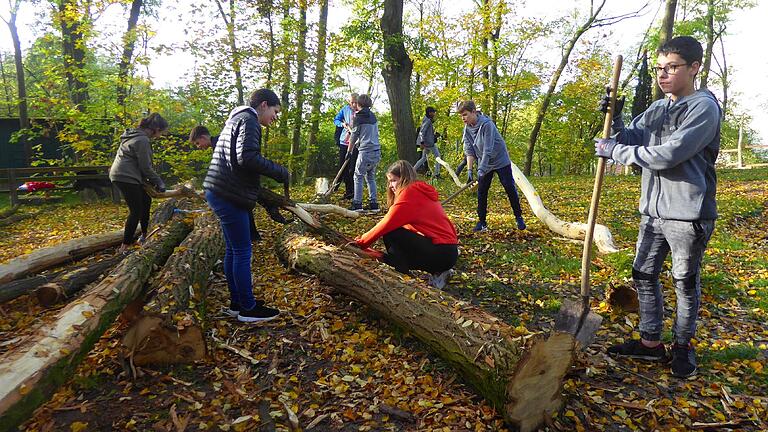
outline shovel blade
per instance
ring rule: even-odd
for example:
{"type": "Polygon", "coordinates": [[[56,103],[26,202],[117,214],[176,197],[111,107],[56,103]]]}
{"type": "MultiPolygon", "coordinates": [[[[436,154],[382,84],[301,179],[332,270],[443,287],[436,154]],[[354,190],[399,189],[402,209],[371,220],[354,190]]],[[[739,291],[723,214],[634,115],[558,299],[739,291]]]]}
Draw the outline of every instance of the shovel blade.
{"type": "Polygon", "coordinates": [[[585,308],[583,303],[569,300],[563,300],[562,305],[555,319],[555,330],[572,334],[576,340],[576,349],[583,349],[590,345],[594,339],[603,319],[600,315],[591,311],[588,306],[585,308]]]}

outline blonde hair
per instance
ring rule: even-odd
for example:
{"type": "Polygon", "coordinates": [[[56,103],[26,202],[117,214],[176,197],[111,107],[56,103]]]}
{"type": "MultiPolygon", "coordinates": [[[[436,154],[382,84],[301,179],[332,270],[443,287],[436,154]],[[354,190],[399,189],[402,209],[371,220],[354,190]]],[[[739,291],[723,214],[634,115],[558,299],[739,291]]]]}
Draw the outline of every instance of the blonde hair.
{"type": "Polygon", "coordinates": [[[417,174],[411,163],[405,160],[398,160],[389,166],[386,173],[399,178],[394,191],[388,187],[386,188],[387,196],[387,205],[391,207],[393,204],[397,195],[408,186],[417,180],[417,174]]]}

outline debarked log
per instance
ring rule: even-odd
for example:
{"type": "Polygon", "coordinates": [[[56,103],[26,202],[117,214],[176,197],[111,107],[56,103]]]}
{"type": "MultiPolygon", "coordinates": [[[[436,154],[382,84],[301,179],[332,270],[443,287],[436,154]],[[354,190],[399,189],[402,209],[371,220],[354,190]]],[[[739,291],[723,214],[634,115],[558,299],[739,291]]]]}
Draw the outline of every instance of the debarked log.
{"type": "Polygon", "coordinates": [[[129,256],[105,278],[93,287],[83,296],[67,305],[56,314],[51,322],[41,327],[28,343],[3,355],[0,359],[0,431],[14,430],[15,426],[24,420],[73,374],[79,362],[83,359],[125,306],[140,294],[154,267],[163,264],[192,228],[188,220],[177,218],[159,231],[138,250],[129,256]]]}
{"type": "Polygon", "coordinates": [[[547,337],[540,334],[517,336],[511,327],[483,310],[396,272],[387,266],[355,255],[289,228],[283,234],[276,246],[278,255],[289,267],[315,275],[341,293],[354,297],[397,325],[406,329],[456,368],[461,375],[502,414],[507,422],[522,431],[534,430],[549,420],[562,406],[561,394],[564,377],[572,362],[574,339],[571,334],[556,332],[547,337]]]}
{"type": "Polygon", "coordinates": [[[165,264],[151,280],[147,295],[150,299],[137,319],[133,322],[123,338],[123,344],[135,365],[181,363],[190,363],[204,358],[207,352],[205,339],[206,303],[208,278],[218,260],[222,260],[224,253],[224,242],[222,232],[217,218],[209,211],[196,217],[194,221],[194,229],[177,248],[165,264]]]}

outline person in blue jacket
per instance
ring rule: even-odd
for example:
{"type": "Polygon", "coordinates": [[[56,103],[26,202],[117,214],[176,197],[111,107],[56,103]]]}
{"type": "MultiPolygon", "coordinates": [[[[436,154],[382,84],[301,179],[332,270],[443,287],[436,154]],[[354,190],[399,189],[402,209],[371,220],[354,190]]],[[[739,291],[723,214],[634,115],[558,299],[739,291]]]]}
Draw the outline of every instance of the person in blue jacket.
{"type": "Polygon", "coordinates": [[[340,170],[348,156],[350,159],[342,175],[341,179],[344,183],[345,187],[345,193],[342,199],[349,200],[353,198],[354,190],[353,174],[356,161],[357,152],[348,152],[348,148],[352,127],[354,117],[358,109],[358,93],[351,93],[348,104],[344,106],[334,118],[334,124],[340,132],[336,135],[338,147],[338,167],[340,170]]]}
{"type": "MultiPolygon", "coordinates": [[[[608,354],[658,361],[667,361],[667,350],[661,342],[664,310],[664,300],[659,276],[667,255],[672,254],[672,275],[676,296],[676,309],[671,350],[671,374],[682,379],[697,374],[695,350],[690,341],[695,337],[697,319],[701,298],[701,262],[707,244],[713,232],[717,215],[715,162],[719,153],[720,141],[721,110],[715,96],[706,89],[695,90],[695,79],[702,64],[703,50],[701,44],[691,36],[679,36],[671,39],[659,49],[657,64],[654,69],[659,86],[669,96],[652,104],[626,127],[621,117],[622,101],[617,104],[613,121],[613,138],[597,140],[595,147],[597,156],[612,159],[624,165],[636,165],[642,168],[641,193],[639,207],[641,219],[632,274],[639,298],[640,340],[631,340],[608,348],[608,354]]],[[[607,98],[602,106],[607,108],[607,98]]]]}

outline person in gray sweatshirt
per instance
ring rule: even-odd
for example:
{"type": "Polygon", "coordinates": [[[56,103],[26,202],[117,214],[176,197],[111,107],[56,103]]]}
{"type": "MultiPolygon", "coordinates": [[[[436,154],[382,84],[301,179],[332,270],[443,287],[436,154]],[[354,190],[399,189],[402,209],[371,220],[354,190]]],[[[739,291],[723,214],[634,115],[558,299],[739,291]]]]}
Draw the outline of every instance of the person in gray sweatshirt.
{"type": "Polygon", "coordinates": [[[478,196],[477,212],[479,220],[473,230],[480,233],[488,230],[486,221],[488,193],[494,173],[498,175],[507,195],[516,219],[517,228],[521,230],[526,229],[511,167],[511,161],[509,157],[505,142],[495,125],[490,119],[477,110],[474,102],[470,100],[461,103],[457,109],[465,125],[463,134],[464,152],[467,158],[467,167],[471,174],[477,161],[478,183],[478,196]]]}
{"type": "MultiPolygon", "coordinates": [[[[426,108],[424,117],[417,136],[417,146],[421,148],[422,152],[422,157],[414,164],[414,169],[418,171],[418,170],[423,164],[427,163],[427,157],[429,153],[432,153],[435,158],[440,158],[440,153],[436,143],[436,136],[434,128],[434,119],[436,115],[436,109],[430,106],[426,108]]],[[[435,161],[435,167],[434,174],[436,178],[440,179],[440,164],[435,161]]]]}
{"type": "Polygon", "coordinates": [[[625,128],[618,105],[613,121],[614,137],[595,141],[596,156],[609,158],[626,165],[636,164],[642,168],[641,193],[639,207],[641,219],[632,274],[639,298],[640,340],[633,340],[607,348],[609,354],[658,361],[668,360],[667,350],[661,342],[664,308],[664,300],[659,276],[667,255],[672,254],[672,275],[676,296],[676,314],[673,329],[671,372],[673,376],[683,378],[695,375],[697,371],[695,351],[690,341],[695,337],[697,319],[701,298],[700,274],[703,254],[714,229],[717,213],[715,196],[716,190],[715,164],[720,146],[721,109],[714,95],[705,89],[696,90],[694,82],[702,64],[703,48],[697,40],[689,36],[680,36],[670,40],[659,49],[657,64],[654,68],[659,86],[669,97],[655,102],[625,128]]]}
{"type": "Polygon", "coordinates": [[[352,131],[348,148],[348,152],[359,151],[354,169],[354,193],[350,210],[357,211],[362,211],[363,181],[367,182],[369,194],[369,204],[364,210],[377,212],[379,208],[376,189],[375,172],[381,157],[378,125],[376,116],[371,111],[372,101],[369,95],[363,94],[358,96],[357,102],[360,109],[355,115],[352,126],[352,131]]]}
{"type": "Polygon", "coordinates": [[[141,120],[137,128],[127,129],[120,138],[120,145],[109,171],[109,177],[113,184],[119,189],[129,208],[129,213],[125,223],[123,241],[120,247],[121,252],[133,244],[136,227],[141,224],[141,239],[146,238],[149,222],[151,198],[144,189],[144,183],[149,184],[161,192],[165,192],[165,184],[153,168],[152,163],[153,154],[150,139],[158,137],[165,133],[169,126],[167,121],[158,113],[153,113],[141,120]]]}

